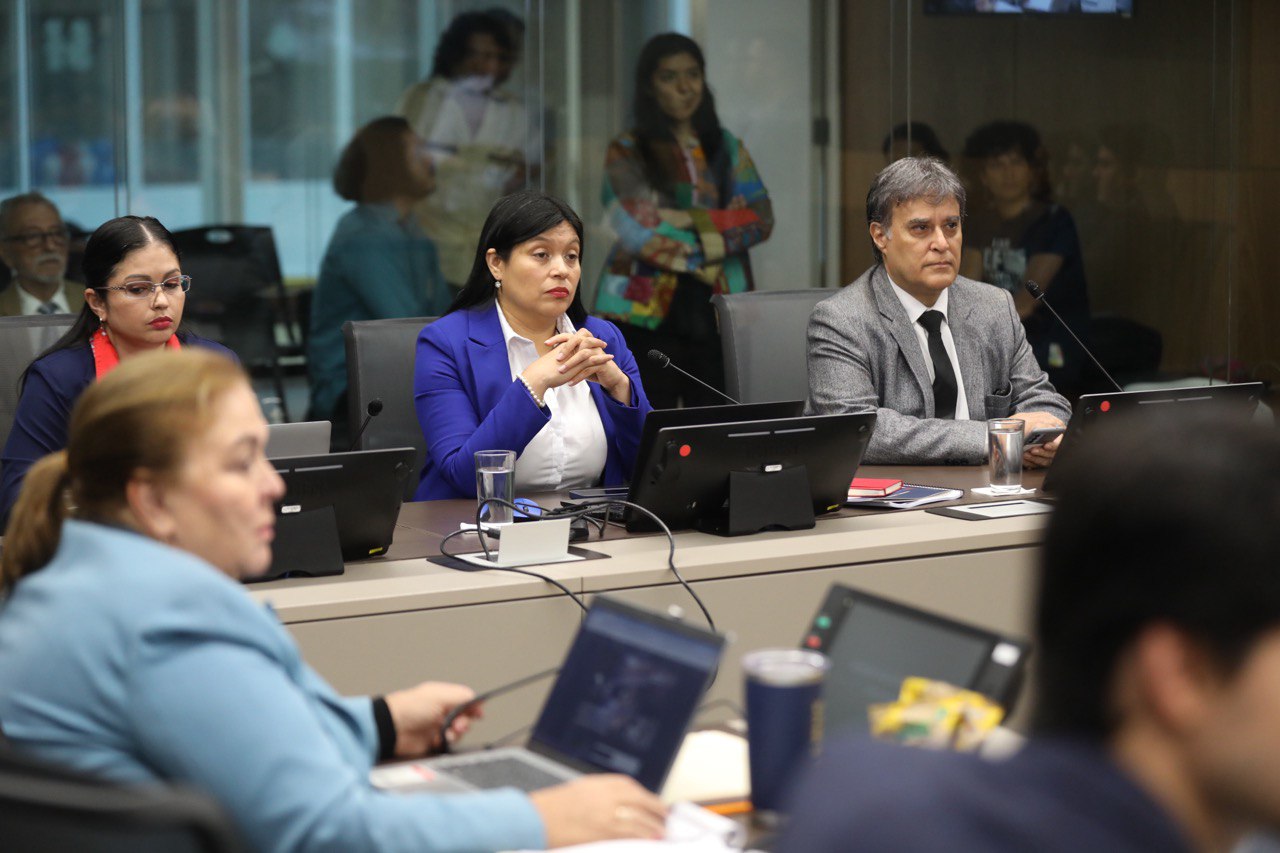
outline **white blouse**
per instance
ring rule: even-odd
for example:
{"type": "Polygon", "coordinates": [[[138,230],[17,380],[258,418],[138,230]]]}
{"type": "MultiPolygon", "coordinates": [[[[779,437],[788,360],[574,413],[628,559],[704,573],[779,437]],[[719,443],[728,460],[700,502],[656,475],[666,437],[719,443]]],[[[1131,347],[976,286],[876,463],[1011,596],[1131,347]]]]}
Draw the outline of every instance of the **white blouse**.
{"type": "MultiPolygon", "coordinates": [[[[543,403],[551,410],[551,419],[529,442],[517,458],[515,484],[517,491],[549,491],[592,486],[599,484],[607,457],[607,441],[603,424],[587,383],[583,381],[572,387],[566,385],[546,390],[543,403]]],[[[511,375],[513,381],[539,357],[534,342],[512,330],[499,304],[498,316],[506,344],[511,375]]],[[[557,322],[557,333],[573,334],[577,330],[565,314],[557,322]]]]}

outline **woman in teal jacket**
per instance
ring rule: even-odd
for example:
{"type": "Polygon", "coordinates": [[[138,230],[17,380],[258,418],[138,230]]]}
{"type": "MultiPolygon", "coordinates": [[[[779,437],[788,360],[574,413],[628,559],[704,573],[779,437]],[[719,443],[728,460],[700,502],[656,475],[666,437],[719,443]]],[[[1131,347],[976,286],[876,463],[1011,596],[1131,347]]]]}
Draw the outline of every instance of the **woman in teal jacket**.
{"type": "Polygon", "coordinates": [[[475,695],[466,686],[429,682],[381,697],[342,697],[302,661],[293,639],[270,610],[255,603],[239,583],[270,565],[274,510],[284,486],[263,453],[267,428],[241,368],[215,354],[186,351],[133,358],[87,390],[71,416],[68,450],[48,456],[30,470],[8,528],[0,561],[4,600],[0,615],[0,719],[13,748],[120,783],[178,782],[217,799],[253,849],[276,851],[472,851],[540,848],[596,839],[660,835],[662,811],[656,800],[629,778],[593,776],[527,795],[511,789],[452,795],[380,793],[370,785],[367,772],[378,758],[421,756],[468,726],[441,732],[444,715],[475,695]]]}

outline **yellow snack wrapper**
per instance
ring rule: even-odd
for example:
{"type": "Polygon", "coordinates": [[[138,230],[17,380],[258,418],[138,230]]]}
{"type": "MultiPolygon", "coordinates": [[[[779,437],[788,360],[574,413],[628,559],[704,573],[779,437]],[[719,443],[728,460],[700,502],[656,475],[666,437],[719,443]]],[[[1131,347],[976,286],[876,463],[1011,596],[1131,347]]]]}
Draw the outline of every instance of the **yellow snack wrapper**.
{"type": "Polygon", "coordinates": [[[897,701],[870,706],[868,713],[872,736],[902,744],[960,751],[971,751],[977,748],[991,731],[999,725],[1004,716],[1004,708],[983,695],[939,681],[918,677],[909,677],[903,681],[897,701]]]}

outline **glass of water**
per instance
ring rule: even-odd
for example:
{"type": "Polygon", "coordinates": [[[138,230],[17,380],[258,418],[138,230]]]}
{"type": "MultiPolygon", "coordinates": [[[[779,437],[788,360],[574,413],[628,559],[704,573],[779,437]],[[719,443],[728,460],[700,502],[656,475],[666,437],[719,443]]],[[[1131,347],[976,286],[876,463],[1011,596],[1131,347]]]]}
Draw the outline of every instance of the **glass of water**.
{"type": "Polygon", "coordinates": [[[992,492],[998,494],[1018,494],[1022,488],[1022,468],[1024,429],[1024,422],[1019,419],[994,419],[988,421],[989,475],[989,487],[992,492]]]}
{"type": "MultiPolygon", "coordinates": [[[[515,469],[516,455],[514,451],[506,450],[483,450],[475,453],[476,489],[478,505],[489,499],[501,499],[509,503],[514,501],[515,493],[515,469]]],[[[497,503],[489,503],[482,512],[482,520],[492,524],[505,524],[513,521],[513,509],[509,506],[497,503]]]]}

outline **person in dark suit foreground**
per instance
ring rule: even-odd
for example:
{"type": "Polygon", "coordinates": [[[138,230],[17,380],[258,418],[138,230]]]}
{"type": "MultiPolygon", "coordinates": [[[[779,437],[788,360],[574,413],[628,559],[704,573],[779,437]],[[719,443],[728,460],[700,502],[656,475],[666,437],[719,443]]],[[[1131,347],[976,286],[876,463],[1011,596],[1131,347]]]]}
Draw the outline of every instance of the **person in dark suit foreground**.
{"type": "Polygon", "coordinates": [[[416,501],[475,496],[474,451],[507,449],[517,453],[516,488],[522,491],[547,491],[625,483],[634,467],[643,420],[650,409],[635,361],[616,325],[585,314],[579,288],[584,233],[580,218],[563,201],[538,192],[520,191],[497,201],[484,224],[468,281],[444,317],[426,326],[418,336],[413,395],[427,450],[416,501]]]}
{"type": "MultiPolygon", "coordinates": [[[[1033,356],[1010,294],[958,275],[966,191],[950,168],[935,159],[907,157],[888,165],[873,180],[867,199],[867,218],[877,264],[844,289],[815,306],[808,329],[809,389],[806,414],[876,411],[878,420],[864,461],[875,464],[977,464],[986,459],[986,418],[1023,419],[1025,432],[1041,427],[1062,427],[1070,415],[1070,404],[1055,390],[1033,356]]],[[[1059,444],[1055,441],[1025,450],[1025,465],[1048,466],[1059,444]]]]}
{"type": "Polygon", "coordinates": [[[917,750],[864,740],[830,749],[798,790],[791,827],[779,850],[811,853],[846,850],[1225,851],[1249,828],[1280,828],[1280,572],[1275,569],[1280,536],[1280,434],[1272,428],[1214,418],[1164,418],[1162,422],[1100,430],[1060,462],[1063,487],[1044,541],[1035,625],[1038,676],[1032,734],[1021,750],[1005,760],[917,750]]]}
{"type": "Polygon", "coordinates": [[[462,685],[428,681],[381,697],[341,696],[302,660],[297,645],[271,609],[254,602],[241,583],[270,567],[275,512],[285,486],[264,452],[268,429],[244,370],[226,358],[192,348],[179,353],[140,355],[85,391],[71,416],[68,448],[42,459],[30,472],[7,528],[0,563],[0,716],[13,749],[122,784],[180,784],[205,792],[223,807],[251,849],[265,851],[427,851],[455,853],[554,847],[605,839],[661,836],[664,810],[656,798],[627,776],[593,775],[526,794],[511,788],[450,795],[380,792],[367,777],[376,759],[419,757],[466,730],[479,709],[466,710],[446,733],[445,716],[475,695],[462,685]]]}

